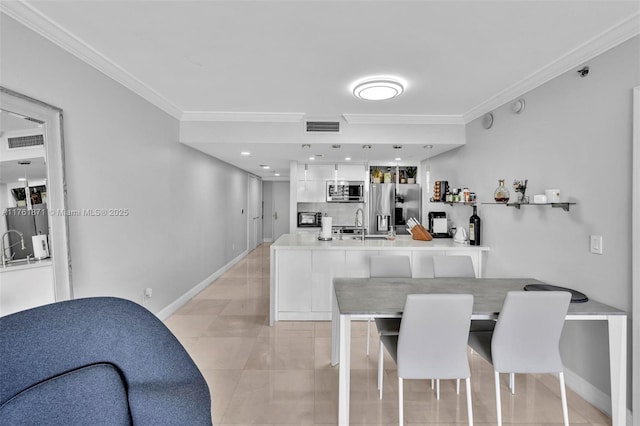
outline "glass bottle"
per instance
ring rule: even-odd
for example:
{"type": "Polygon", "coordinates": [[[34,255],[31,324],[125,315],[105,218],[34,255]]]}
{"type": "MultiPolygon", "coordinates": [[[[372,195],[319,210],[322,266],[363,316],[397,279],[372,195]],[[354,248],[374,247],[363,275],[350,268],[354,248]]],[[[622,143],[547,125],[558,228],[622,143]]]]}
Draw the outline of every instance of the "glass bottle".
{"type": "Polygon", "coordinates": [[[480,245],[481,231],[481,220],[477,213],[477,209],[476,205],[473,205],[473,213],[469,221],[469,244],[478,246],[480,245]]]}
{"type": "Polygon", "coordinates": [[[508,190],[504,185],[504,179],[500,179],[499,181],[499,185],[494,192],[494,198],[497,203],[505,203],[509,202],[510,194],[508,190]]]}

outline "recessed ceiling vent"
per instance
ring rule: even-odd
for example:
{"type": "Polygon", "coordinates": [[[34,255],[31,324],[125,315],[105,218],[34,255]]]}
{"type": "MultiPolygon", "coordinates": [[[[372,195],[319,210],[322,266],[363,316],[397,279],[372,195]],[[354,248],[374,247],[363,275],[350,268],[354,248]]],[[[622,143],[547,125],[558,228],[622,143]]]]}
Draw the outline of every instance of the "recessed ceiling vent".
{"type": "Polygon", "coordinates": [[[38,135],[23,136],[17,137],[12,137],[8,138],[8,149],[15,149],[28,147],[39,146],[44,146],[44,136],[40,134],[38,135]]]}
{"type": "Polygon", "coordinates": [[[340,123],[337,121],[306,121],[306,132],[340,132],[340,123]]]}

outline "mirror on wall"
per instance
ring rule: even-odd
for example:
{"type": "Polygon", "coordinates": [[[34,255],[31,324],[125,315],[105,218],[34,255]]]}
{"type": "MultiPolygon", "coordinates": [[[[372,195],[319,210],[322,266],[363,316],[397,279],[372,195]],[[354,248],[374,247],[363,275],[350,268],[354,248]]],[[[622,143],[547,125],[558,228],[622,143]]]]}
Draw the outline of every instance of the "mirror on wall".
{"type": "Polygon", "coordinates": [[[68,240],[68,216],[66,206],[66,185],[64,176],[64,154],[61,109],[0,86],[0,213],[0,240],[2,285],[0,289],[3,300],[0,315],[45,303],[72,298],[71,269],[68,240]]]}

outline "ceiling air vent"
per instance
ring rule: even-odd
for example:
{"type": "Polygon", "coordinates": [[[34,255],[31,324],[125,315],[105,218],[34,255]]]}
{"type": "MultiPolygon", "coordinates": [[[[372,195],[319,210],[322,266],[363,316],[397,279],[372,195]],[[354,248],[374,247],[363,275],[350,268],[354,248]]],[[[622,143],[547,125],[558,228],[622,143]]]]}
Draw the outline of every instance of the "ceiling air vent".
{"type": "Polygon", "coordinates": [[[43,135],[29,135],[31,136],[12,137],[8,138],[8,148],[13,149],[44,145],[44,139],[43,135]]]}
{"type": "Polygon", "coordinates": [[[340,123],[337,121],[306,121],[306,132],[340,132],[340,123]]]}

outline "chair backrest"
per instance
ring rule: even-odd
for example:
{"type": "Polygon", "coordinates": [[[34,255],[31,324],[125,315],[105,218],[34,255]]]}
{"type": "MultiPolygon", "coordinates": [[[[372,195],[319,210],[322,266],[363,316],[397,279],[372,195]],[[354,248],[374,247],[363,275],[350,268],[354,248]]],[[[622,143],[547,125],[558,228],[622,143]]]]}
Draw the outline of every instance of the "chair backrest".
{"type": "Polygon", "coordinates": [[[471,257],[463,255],[459,256],[455,255],[456,256],[433,256],[434,278],[447,278],[451,277],[456,278],[475,278],[476,276],[471,257]]]}
{"type": "Polygon", "coordinates": [[[473,296],[469,294],[412,294],[407,296],[399,332],[397,358],[398,376],[404,378],[427,378],[442,379],[467,378],[470,374],[467,356],[467,343],[473,306],[473,296]]]}
{"type": "Polygon", "coordinates": [[[375,278],[408,278],[412,277],[410,261],[409,256],[405,255],[374,255],[370,257],[370,277],[375,278]]]}
{"type": "Polygon", "coordinates": [[[0,344],[0,424],[87,424],[98,423],[131,424],[158,424],[211,425],[211,399],[207,383],[195,363],[171,331],[154,315],[142,306],[127,300],[109,297],[75,299],[46,305],[0,317],[0,340],[11,344],[0,344]],[[114,414],[124,417],[127,421],[115,418],[114,414]]]}
{"type": "Polygon", "coordinates": [[[571,293],[562,291],[517,291],[508,293],[505,299],[495,327],[491,343],[492,362],[496,371],[501,372],[526,373],[549,373],[562,371],[562,364],[559,347],[560,338],[571,298],[571,293]]]}

